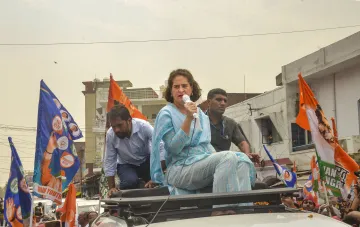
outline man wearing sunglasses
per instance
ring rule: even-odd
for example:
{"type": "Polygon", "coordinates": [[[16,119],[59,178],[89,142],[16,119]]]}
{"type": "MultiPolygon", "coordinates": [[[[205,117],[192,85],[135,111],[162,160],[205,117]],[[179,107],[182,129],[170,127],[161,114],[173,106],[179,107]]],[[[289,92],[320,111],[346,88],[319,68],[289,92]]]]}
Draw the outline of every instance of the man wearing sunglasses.
{"type": "Polygon", "coordinates": [[[250,153],[250,147],[248,143],[243,135],[240,130],[240,126],[234,120],[223,115],[227,106],[228,99],[226,91],[219,88],[210,90],[207,97],[208,107],[207,113],[209,117],[211,126],[211,143],[217,152],[228,150],[230,150],[231,142],[232,142],[253,161],[259,163],[260,161],[260,156],[254,153],[250,153]]]}

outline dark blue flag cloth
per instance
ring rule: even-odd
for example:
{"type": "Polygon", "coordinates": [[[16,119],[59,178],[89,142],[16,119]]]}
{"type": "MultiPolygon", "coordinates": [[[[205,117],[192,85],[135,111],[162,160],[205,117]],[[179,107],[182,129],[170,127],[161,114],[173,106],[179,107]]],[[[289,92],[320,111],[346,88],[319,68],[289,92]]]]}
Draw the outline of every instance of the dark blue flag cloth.
{"type": "Polygon", "coordinates": [[[287,187],[296,187],[297,177],[296,173],[293,172],[284,167],[280,166],[273,158],[269,151],[267,149],[265,145],[263,146],[267,154],[272,162],[275,169],[280,178],[284,183],[287,187]]]}
{"type": "Polygon", "coordinates": [[[9,179],[7,185],[4,203],[5,207],[4,211],[5,221],[12,227],[25,226],[29,226],[30,222],[30,217],[32,205],[32,201],[29,189],[26,181],[22,164],[12,141],[11,137],[8,138],[12,153],[11,160],[10,174],[9,179]]]}
{"type": "Polygon", "coordinates": [[[82,132],[72,116],[42,80],[40,86],[40,94],[38,110],[38,118],[35,161],[34,166],[34,185],[33,189],[36,196],[49,199],[61,205],[62,191],[66,189],[80,167],[80,162],[74,146],[73,141],[82,137],[82,132]]]}

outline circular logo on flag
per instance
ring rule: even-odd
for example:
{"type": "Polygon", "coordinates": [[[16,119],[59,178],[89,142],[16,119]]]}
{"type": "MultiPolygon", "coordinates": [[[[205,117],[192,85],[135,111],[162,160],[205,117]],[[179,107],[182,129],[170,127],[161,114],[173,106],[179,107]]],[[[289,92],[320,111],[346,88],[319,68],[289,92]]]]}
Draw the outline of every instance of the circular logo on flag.
{"type": "Polygon", "coordinates": [[[60,137],[57,141],[58,147],[60,150],[66,150],[68,147],[69,141],[67,137],[65,136],[60,137]]]}
{"type": "Polygon", "coordinates": [[[30,192],[27,184],[25,178],[23,178],[20,182],[20,187],[22,190],[23,191],[26,193],[29,193],[30,192]]]}
{"type": "Polygon", "coordinates": [[[80,131],[78,126],[75,124],[74,123],[70,123],[69,126],[71,133],[74,137],[76,137],[80,135],[80,131]]]}
{"type": "Polygon", "coordinates": [[[291,181],[292,179],[292,175],[288,170],[284,170],[283,172],[284,180],[287,181],[291,181]]]}
{"type": "Polygon", "coordinates": [[[75,159],[72,155],[66,152],[63,153],[65,154],[61,157],[60,162],[61,166],[64,168],[69,168],[74,165],[75,159]]]}
{"type": "Polygon", "coordinates": [[[63,124],[62,126],[62,121],[60,117],[61,116],[55,116],[52,122],[52,127],[54,131],[58,132],[62,130],[63,124]]]}
{"type": "Polygon", "coordinates": [[[22,216],[21,207],[19,206],[16,211],[16,215],[19,220],[21,221],[22,220],[22,216]]]}
{"type": "Polygon", "coordinates": [[[12,193],[17,194],[18,192],[18,182],[17,178],[15,178],[11,181],[10,185],[10,189],[12,193]]]}
{"type": "Polygon", "coordinates": [[[61,108],[61,104],[57,99],[53,99],[53,100],[59,110],[61,108]]]}
{"type": "Polygon", "coordinates": [[[313,185],[312,185],[312,181],[311,180],[308,180],[307,182],[305,182],[304,186],[310,191],[313,185]],[[310,189],[310,190],[309,189],[310,189]]]}
{"type": "Polygon", "coordinates": [[[60,110],[61,116],[62,114],[62,118],[65,122],[69,122],[71,119],[71,118],[68,112],[64,111],[65,110],[60,110]]]}

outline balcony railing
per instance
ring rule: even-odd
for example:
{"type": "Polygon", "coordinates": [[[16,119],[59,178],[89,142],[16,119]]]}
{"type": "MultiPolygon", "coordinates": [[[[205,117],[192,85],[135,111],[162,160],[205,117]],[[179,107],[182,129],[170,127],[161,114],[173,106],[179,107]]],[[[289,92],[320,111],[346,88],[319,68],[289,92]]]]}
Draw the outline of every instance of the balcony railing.
{"type": "MultiPolygon", "coordinates": [[[[125,95],[131,100],[142,99],[161,99],[160,90],[124,90],[125,95]]],[[[96,95],[98,95],[100,100],[103,101],[107,101],[108,99],[108,92],[100,92],[96,95]]]]}

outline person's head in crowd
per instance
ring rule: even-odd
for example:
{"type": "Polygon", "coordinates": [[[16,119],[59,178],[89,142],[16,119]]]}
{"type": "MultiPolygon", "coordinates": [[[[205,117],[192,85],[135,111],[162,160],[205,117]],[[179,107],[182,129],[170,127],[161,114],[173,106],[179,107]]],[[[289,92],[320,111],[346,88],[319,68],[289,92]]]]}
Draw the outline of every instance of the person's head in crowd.
{"type": "Polygon", "coordinates": [[[82,227],[86,226],[89,222],[88,217],[88,213],[86,212],[81,212],[78,216],[78,224],[82,227]]]}
{"type": "Polygon", "coordinates": [[[292,208],[298,208],[295,205],[295,203],[293,199],[292,194],[282,194],[281,196],[281,200],[283,204],[287,207],[292,208]]]}
{"type": "Polygon", "coordinates": [[[87,217],[89,221],[89,222],[94,220],[98,217],[98,213],[95,211],[90,211],[92,212],[88,212],[87,217]]]}
{"type": "Polygon", "coordinates": [[[124,139],[125,137],[130,138],[132,131],[132,118],[129,111],[124,105],[120,104],[116,105],[111,109],[109,113],[110,121],[111,126],[114,132],[119,138],[124,139]]]}
{"type": "Polygon", "coordinates": [[[338,207],[338,198],[334,196],[331,196],[329,199],[330,205],[335,206],[333,207],[338,207]]]}
{"type": "Polygon", "coordinates": [[[305,197],[302,203],[302,208],[307,211],[313,211],[315,209],[316,205],[314,198],[312,196],[309,196],[305,197]]]}
{"type": "Polygon", "coordinates": [[[228,100],[227,94],[226,91],[220,88],[216,88],[209,91],[207,97],[208,107],[208,111],[212,114],[218,115],[219,116],[223,115],[227,106],[228,100]]]}
{"type": "Polygon", "coordinates": [[[355,226],[355,227],[359,225],[360,221],[358,215],[359,217],[358,211],[353,211],[349,213],[343,218],[343,222],[349,225],[354,226],[355,226]]]}
{"type": "Polygon", "coordinates": [[[189,96],[191,101],[195,102],[196,101],[200,98],[201,94],[201,90],[197,82],[195,81],[191,72],[185,69],[178,69],[171,72],[168,79],[168,83],[166,88],[164,92],[164,97],[168,102],[173,103],[174,103],[174,105],[178,107],[182,107],[184,105],[183,98],[184,94],[189,96]]]}

